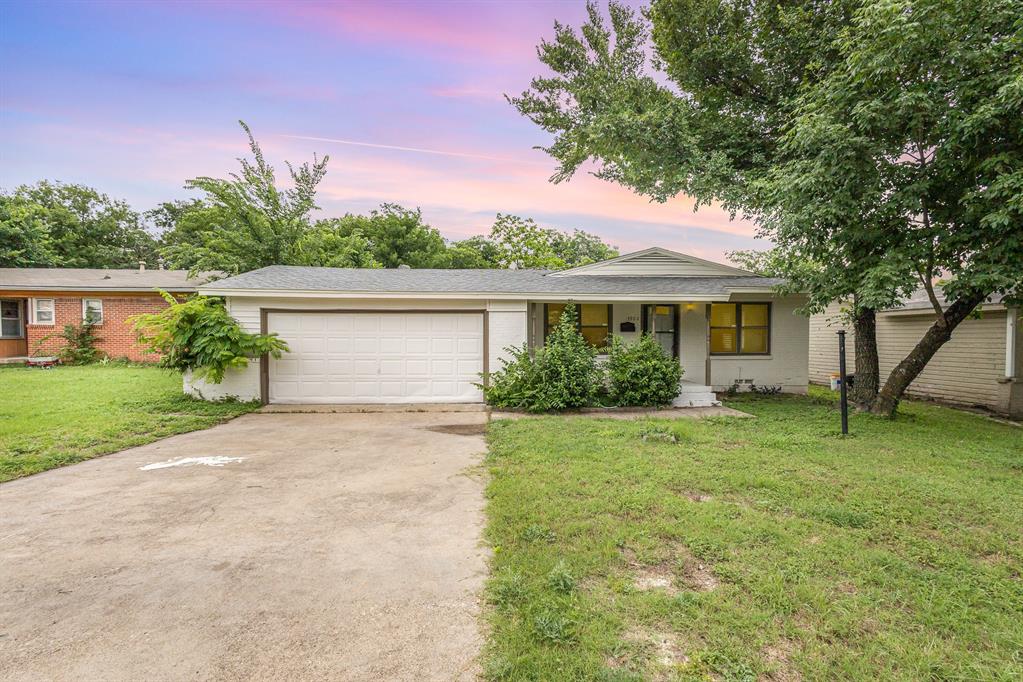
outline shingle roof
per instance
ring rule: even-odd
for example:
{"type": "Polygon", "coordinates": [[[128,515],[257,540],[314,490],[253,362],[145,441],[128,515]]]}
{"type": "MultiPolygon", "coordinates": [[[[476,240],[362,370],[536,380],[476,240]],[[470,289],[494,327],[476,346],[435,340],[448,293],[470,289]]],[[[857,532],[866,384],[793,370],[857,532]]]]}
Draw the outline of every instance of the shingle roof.
{"type": "Polygon", "coordinates": [[[160,289],[176,292],[195,291],[200,283],[206,281],[207,277],[189,278],[186,270],[89,269],[60,268],[0,268],[0,290],[18,290],[135,291],[149,291],[160,289]]]}
{"type": "Polygon", "coordinates": [[[551,277],[543,270],[470,269],[368,269],[279,266],[270,266],[204,285],[202,291],[228,291],[237,290],[331,292],[344,293],[411,293],[560,294],[686,295],[727,296],[732,290],[748,287],[767,288],[780,284],[784,280],[754,276],[727,276],[693,277],[578,275],[570,277],[551,277]]]}
{"type": "MultiPolygon", "coordinates": [[[[922,310],[933,311],[933,306],[925,289],[921,288],[913,292],[913,294],[899,305],[886,310],[892,311],[907,310],[922,310]]],[[[935,285],[934,288],[936,297],[942,308],[947,308],[947,302],[944,296],[943,290],[940,285],[935,285]]],[[[994,294],[986,300],[986,304],[996,304],[1001,303],[1004,297],[1000,294],[994,294]]]]}

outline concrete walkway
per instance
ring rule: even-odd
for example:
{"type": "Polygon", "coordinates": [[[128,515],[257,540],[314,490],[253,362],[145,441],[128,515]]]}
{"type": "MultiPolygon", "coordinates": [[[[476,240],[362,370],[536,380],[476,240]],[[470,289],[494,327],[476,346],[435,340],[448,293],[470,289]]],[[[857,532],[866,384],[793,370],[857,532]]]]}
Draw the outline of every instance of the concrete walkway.
{"type": "Polygon", "coordinates": [[[0,485],[0,582],[0,680],[475,680],[480,645],[479,594],[485,576],[485,554],[480,545],[484,483],[476,468],[483,452],[484,412],[379,414],[251,414],[219,426],[0,485]]]}

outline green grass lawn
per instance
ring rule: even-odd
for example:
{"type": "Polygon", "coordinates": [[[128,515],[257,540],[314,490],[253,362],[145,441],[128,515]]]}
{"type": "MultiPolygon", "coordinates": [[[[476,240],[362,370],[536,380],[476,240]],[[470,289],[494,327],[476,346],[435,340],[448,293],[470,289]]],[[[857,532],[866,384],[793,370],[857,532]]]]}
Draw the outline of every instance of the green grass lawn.
{"type": "Polygon", "coordinates": [[[0,482],[77,462],[172,435],[209,427],[259,407],[254,403],[223,402],[210,403],[190,398],[182,393],[181,377],[177,372],[154,367],[118,365],[61,366],[50,370],[20,367],[0,367],[0,482]]]}
{"type": "Polygon", "coordinates": [[[906,403],[895,422],[860,414],[851,417],[852,436],[842,439],[832,396],[817,390],[811,397],[746,397],[731,402],[757,419],[657,420],[621,421],[560,417],[493,422],[489,431],[488,540],[495,549],[487,592],[490,631],[483,664],[489,680],[1023,680],[1023,429],[967,413],[920,403],[906,403]]]}

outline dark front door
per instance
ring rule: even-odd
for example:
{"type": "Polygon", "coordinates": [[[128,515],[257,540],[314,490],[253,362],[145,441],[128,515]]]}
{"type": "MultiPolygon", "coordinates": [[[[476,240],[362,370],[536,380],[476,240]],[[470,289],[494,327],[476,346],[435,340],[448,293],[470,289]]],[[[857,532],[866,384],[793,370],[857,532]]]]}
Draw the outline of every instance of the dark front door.
{"type": "Polygon", "coordinates": [[[679,349],[678,337],[679,317],[679,306],[675,304],[645,304],[642,310],[643,333],[652,334],[666,352],[673,357],[678,357],[679,349]]]}

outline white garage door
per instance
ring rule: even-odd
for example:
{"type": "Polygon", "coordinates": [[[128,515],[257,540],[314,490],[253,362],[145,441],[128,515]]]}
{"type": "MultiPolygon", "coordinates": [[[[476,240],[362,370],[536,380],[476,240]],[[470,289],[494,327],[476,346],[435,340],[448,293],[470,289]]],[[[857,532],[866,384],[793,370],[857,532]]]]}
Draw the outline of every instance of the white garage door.
{"type": "Polygon", "coordinates": [[[378,403],[477,402],[482,401],[482,393],[475,385],[483,369],[483,315],[479,313],[317,313],[267,313],[267,328],[287,341],[291,351],[269,363],[269,402],[299,404],[324,403],[378,403]]]}

